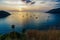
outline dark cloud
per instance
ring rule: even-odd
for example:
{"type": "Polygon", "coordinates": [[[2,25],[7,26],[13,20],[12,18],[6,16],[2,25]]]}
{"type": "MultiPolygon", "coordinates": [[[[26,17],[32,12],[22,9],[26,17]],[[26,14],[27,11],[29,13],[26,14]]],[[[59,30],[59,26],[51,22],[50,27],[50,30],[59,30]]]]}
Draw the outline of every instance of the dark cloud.
{"type": "Polygon", "coordinates": [[[21,0],[24,2],[34,4],[36,2],[32,2],[31,0],[21,0]]]}
{"type": "Polygon", "coordinates": [[[60,3],[58,3],[57,5],[56,3],[56,8],[60,8],[60,3]]]}
{"type": "Polygon", "coordinates": [[[56,2],[60,2],[60,0],[56,0],[56,2]]]}
{"type": "Polygon", "coordinates": [[[21,0],[24,2],[25,1],[26,3],[30,3],[31,1],[32,0],[21,0]]]}

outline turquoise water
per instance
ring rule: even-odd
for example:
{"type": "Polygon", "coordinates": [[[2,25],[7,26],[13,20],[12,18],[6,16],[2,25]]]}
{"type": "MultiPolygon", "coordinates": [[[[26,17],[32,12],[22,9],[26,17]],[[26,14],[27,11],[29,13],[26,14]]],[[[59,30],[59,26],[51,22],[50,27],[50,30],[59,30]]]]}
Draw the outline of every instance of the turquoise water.
{"type": "Polygon", "coordinates": [[[20,32],[21,32],[23,28],[30,29],[37,29],[38,30],[43,29],[44,30],[49,28],[49,26],[60,26],[60,14],[54,14],[48,13],[34,12],[11,12],[10,11],[11,15],[5,18],[0,19],[0,33],[4,34],[5,33],[11,32],[12,30],[11,25],[15,25],[16,29],[15,27],[15,31],[20,32]]]}

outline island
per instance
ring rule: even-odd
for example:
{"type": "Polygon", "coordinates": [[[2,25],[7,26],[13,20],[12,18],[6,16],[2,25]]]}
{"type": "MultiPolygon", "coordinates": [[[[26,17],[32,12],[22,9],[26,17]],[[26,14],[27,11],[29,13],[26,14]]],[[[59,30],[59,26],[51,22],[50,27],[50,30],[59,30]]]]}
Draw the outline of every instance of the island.
{"type": "Polygon", "coordinates": [[[0,18],[4,18],[10,15],[11,15],[11,14],[5,11],[0,11],[0,18]]]}
{"type": "Polygon", "coordinates": [[[57,9],[53,9],[45,13],[54,13],[57,14],[55,13],[59,14],[60,12],[60,8],[55,8],[57,9]]]}

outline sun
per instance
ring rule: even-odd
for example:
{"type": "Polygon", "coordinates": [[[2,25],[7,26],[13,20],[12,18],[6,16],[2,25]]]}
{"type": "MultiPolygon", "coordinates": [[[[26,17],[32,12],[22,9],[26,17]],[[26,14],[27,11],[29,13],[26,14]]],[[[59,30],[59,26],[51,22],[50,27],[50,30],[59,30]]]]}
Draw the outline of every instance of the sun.
{"type": "Polygon", "coordinates": [[[18,5],[17,10],[22,11],[23,11],[23,7],[21,6],[19,6],[18,5]]]}
{"type": "Polygon", "coordinates": [[[23,6],[19,5],[18,8],[19,11],[23,11],[27,9],[27,6],[23,6]]]}
{"type": "Polygon", "coordinates": [[[23,9],[21,8],[17,9],[20,11],[23,11],[23,9]]]}

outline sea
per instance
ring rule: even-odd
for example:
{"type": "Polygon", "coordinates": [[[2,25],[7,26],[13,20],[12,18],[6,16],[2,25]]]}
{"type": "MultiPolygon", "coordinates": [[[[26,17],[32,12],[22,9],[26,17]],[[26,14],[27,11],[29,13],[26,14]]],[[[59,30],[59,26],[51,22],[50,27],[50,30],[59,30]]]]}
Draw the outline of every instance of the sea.
{"type": "Polygon", "coordinates": [[[0,34],[3,34],[8,33],[12,31],[13,31],[12,26],[13,25],[15,25],[14,31],[19,32],[23,32],[21,31],[25,28],[27,30],[47,30],[55,28],[55,29],[59,30],[60,29],[59,25],[60,27],[60,14],[56,13],[50,13],[36,12],[9,12],[11,15],[5,18],[1,18],[0,21],[0,34]]]}

